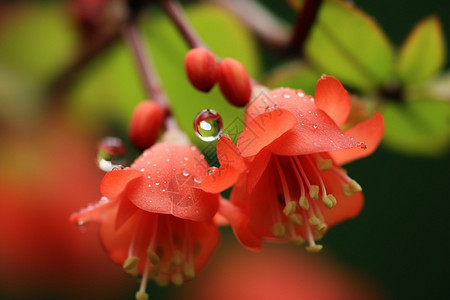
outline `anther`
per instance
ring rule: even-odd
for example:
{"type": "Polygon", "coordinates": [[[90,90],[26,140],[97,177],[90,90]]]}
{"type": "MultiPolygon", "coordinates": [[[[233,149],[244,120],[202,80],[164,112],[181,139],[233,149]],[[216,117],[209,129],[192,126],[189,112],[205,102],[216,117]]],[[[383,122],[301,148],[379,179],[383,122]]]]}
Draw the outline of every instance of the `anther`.
{"type": "Polygon", "coordinates": [[[179,272],[178,272],[174,274],[171,279],[172,283],[177,286],[181,286],[182,285],[184,281],[181,273],[179,272]]]}
{"type": "Polygon", "coordinates": [[[317,200],[319,195],[319,186],[315,185],[311,185],[309,191],[310,198],[314,200],[317,200]]]}
{"type": "Polygon", "coordinates": [[[304,196],[301,196],[299,200],[299,203],[300,207],[304,209],[304,210],[308,210],[309,208],[309,203],[308,199],[304,196]]]}
{"type": "Polygon", "coordinates": [[[310,245],[306,247],[306,250],[311,253],[316,253],[322,250],[323,246],[318,244],[313,244],[315,245],[310,245]]]}
{"type": "Polygon", "coordinates": [[[360,192],[362,191],[362,187],[354,180],[353,179],[349,182],[350,190],[355,193],[360,192]]]}
{"type": "Polygon", "coordinates": [[[298,236],[293,236],[295,237],[292,237],[290,241],[294,244],[299,245],[300,245],[305,243],[305,241],[302,237],[298,236]]]}
{"type": "Polygon", "coordinates": [[[284,238],[286,235],[286,230],[285,226],[281,223],[277,223],[273,225],[272,231],[273,235],[278,238],[284,238]]]}
{"type": "Polygon", "coordinates": [[[295,225],[300,226],[302,223],[302,217],[300,215],[296,214],[291,214],[289,217],[290,221],[295,225]]]}
{"type": "Polygon", "coordinates": [[[288,201],[283,211],[286,216],[289,216],[293,214],[297,209],[297,203],[294,201],[288,201]]]}
{"type": "Polygon", "coordinates": [[[150,261],[153,265],[158,265],[160,261],[160,257],[153,251],[152,250],[148,250],[147,253],[147,255],[150,261]]]}
{"type": "Polygon", "coordinates": [[[323,196],[322,201],[325,206],[331,209],[331,208],[335,206],[337,202],[335,197],[331,194],[330,194],[326,196],[323,196]]]}
{"type": "Polygon", "coordinates": [[[168,285],[169,282],[167,276],[164,275],[160,273],[160,274],[157,275],[154,279],[155,283],[159,286],[163,287],[168,285]]]}
{"type": "Polygon", "coordinates": [[[123,267],[125,271],[131,275],[136,276],[138,275],[138,271],[137,267],[139,260],[139,258],[134,256],[132,257],[128,257],[123,264],[123,267]]]}
{"type": "Polygon", "coordinates": [[[332,160],[330,159],[325,159],[320,156],[317,156],[316,162],[318,169],[322,171],[326,171],[330,169],[331,169],[332,165],[332,160]]]}
{"type": "Polygon", "coordinates": [[[179,251],[175,251],[172,258],[172,261],[174,265],[179,266],[183,264],[184,259],[183,254],[179,251]]]}
{"type": "Polygon", "coordinates": [[[136,298],[136,300],[147,300],[149,299],[149,295],[146,292],[142,291],[138,291],[135,296],[136,298]]]}
{"type": "Polygon", "coordinates": [[[183,274],[184,274],[186,278],[190,278],[191,279],[195,277],[195,269],[193,264],[185,264],[183,268],[183,274]]]}
{"type": "Polygon", "coordinates": [[[312,226],[316,226],[321,224],[322,223],[320,219],[316,216],[315,215],[311,216],[308,220],[308,223],[312,226]]]}

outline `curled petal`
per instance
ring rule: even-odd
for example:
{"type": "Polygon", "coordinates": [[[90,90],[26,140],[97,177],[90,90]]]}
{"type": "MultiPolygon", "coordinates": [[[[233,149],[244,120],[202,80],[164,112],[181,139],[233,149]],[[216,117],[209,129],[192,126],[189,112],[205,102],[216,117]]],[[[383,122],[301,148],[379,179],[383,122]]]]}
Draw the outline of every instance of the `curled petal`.
{"type": "Polygon", "coordinates": [[[275,108],[259,115],[247,123],[239,137],[237,143],[237,147],[241,152],[242,156],[247,157],[255,155],[261,151],[265,147],[277,139],[286,132],[294,127],[297,123],[295,116],[290,111],[283,109],[275,108]]]}
{"type": "Polygon", "coordinates": [[[367,146],[367,149],[363,149],[357,148],[331,152],[329,154],[337,165],[342,165],[352,161],[369,155],[375,151],[382,139],[384,132],[384,121],[383,117],[379,112],[375,112],[374,116],[370,119],[366,121],[360,123],[351,128],[344,133],[362,142],[367,146]]]}
{"type": "Polygon", "coordinates": [[[102,194],[110,199],[115,199],[124,191],[126,187],[129,182],[138,178],[142,176],[142,172],[129,168],[122,170],[114,170],[107,173],[105,175],[101,182],[100,189],[102,194]]]}
{"type": "Polygon", "coordinates": [[[335,78],[331,76],[323,75],[318,81],[315,90],[315,102],[316,106],[328,114],[335,122],[340,127],[347,119],[351,110],[351,100],[348,93],[339,81],[335,78]]]}

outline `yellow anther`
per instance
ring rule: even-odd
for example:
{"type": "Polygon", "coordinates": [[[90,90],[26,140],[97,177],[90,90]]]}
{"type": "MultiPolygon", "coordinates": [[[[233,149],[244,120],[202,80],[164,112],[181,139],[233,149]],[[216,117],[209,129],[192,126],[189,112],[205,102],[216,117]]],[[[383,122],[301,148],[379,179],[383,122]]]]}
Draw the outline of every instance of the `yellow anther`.
{"type": "Polygon", "coordinates": [[[300,226],[302,223],[302,217],[298,214],[293,214],[289,216],[290,221],[295,225],[300,226]]]}
{"type": "Polygon", "coordinates": [[[320,219],[317,217],[313,215],[313,216],[308,219],[309,224],[312,226],[316,226],[321,224],[322,223],[320,219]]]}
{"type": "Polygon", "coordinates": [[[350,190],[354,193],[360,192],[362,191],[362,187],[354,180],[351,180],[349,183],[350,190]]]}
{"type": "Polygon", "coordinates": [[[292,237],[290,241],[295,244],[298,245],[304,244],[305,242],[305,241],[302,237],[298,236],[293,236],[295,237],[292,237]]]}
{"type": "Polygon", "coordinates": [[[306,250],[311,253],[316,253],[322,250],[323,246],[322,245],[314,244],[315,245],[310,245],[306,247],[306,250]]]}
{"type": "Polygon", "coordinates": [[[154,279],[155,283],[159,286],[167,286],[169,282],[169,281],[166,275],[164,275],[160,273],[160,274],[157,275],[154,279]]]}
{"type": "Polygon", "coordinates": [[[342,190],[344,195],[348,197],[349,197],[353,195],[353,193],[350,188],[350,185],[348,184],[346,184],[342,186],[342,190]]]}
{"type": "Polygon", "coordinates": [[[330,194],[326,196],[323,196],[322,201],[325,206],[331,209],[331,208],[335,206],[337,202],[335,197],[331,194],[330,194]]]}
{"type": "Polygon", "coordinates": [[[311,199],[316,200],[318,199],[319,193],[319,186],[315,185],[311,185],[310,189],[309,190],[309,194],[311,199]]]}
{"type": "Polygon", "coordinates": [[[147,255],[150,261],[153,265],[158,265],[160,261],[160,257],[153,251],[149,250],[147,251],[147,255]]]}
{"type": "Polygon", "coordinates": [[[188,278],[191,279],[195,277],[195,269],[193,264],[185,264],[183,268],[183,273],[187,279],[188,278]]]}
{"type": "Polygon", "coordinates": [[[139,258],[134,256],[132,257],[128,257],[123,264],[123,267],[125,271],[131,275],[136,276],[138,275],[138,271],[137,267],[139,260],[139,258]]]}
{"type": "Polygon", "coordinates": [[[154,266],[150,268],[148,274],[148,278],[150,279],[154,278],[158,275],[160,270],[159,266],[154,266]]]}
{"type": "Polygon", "coordinates": [[[330,169],[331,169],[332,165],[332,160],[330,159],[324,159],[320,156],[318,156],[316,161],[318,169],[322,171],[326,171],[330,169]]]}
{"type": "Polygon", "coordinates": [[[309,208],[309,203],[308,199],[304,196],[301,196],[299,200],[299,203],[300,207],[304,209],[304,210],[308,210],[309,208]]]}
{"type": "Polygon", "coordinates": [[[136,298],[136,300],[147,300],[149,299],[149,295],[143,291],[138,291],[135,296],[136,298]]]}
{"type": "Polygon", "coordinates": [[[297,203],[294,201],[289,201],[286,205],[283,211],[286,216],[289,216],[293,214],[297,209],[297,203]]]}
{"type": "Polygon", "coordinates": [[[181,286],[183,283],[184,282],[183,277],[181,273],[178,272],[174,274],[171,279],[172,283],[177,286],[181,286]]]}
{"type": "Polygon", "coordinates": [[[285,227],[282,223],[278,223],[273,226],[272,231],[273,235],[278,238],[284,238],[286,235],[286,229],[285,227]]]}
{"type": "Polygon", "coordinates": [[[174,265],[178,266],[182,265],[184,261],[184,257],[182,253],[179,251],[175,251],[172,258],[172,261],[174,265]]]}

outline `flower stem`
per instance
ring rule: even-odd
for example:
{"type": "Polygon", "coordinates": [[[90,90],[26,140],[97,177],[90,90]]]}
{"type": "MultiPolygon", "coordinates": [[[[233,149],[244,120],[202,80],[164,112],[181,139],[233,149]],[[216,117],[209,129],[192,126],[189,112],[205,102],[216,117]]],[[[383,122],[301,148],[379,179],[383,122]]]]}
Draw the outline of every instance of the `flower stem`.
{"type": "Polygon", "coordinates": [[[291,55],[299,55],[303,56],[304,46],[305,42],[310,34],[312,27],[316,19],[318,12],[323,0],[306,0],[299,13],[298,14],[294,29],[292,35],[290,43],[287,45],[286,52],[291,55]]]}
{"type": "Polygon", "coordinates": [[[177,28],[191,49],[192,48],[205,47],[205,45],[200,38],[196,32],[192,27],[188,21],[180,4],[175,0],[160,0],[160,4],[177,28]]]}
{"type": "Polygon", "coordinates": [[[128,22],[123,30],[126,41],[130,46],[133,52],[136,63],[141,75],[142,80],[148,96],[162,106],[168,108],[169,106],[168,100],[166,95],[162,90],[159,78],[153,65],[149,49],[145,45],[144,40],[140,32],[134,19],[128,22]]]}

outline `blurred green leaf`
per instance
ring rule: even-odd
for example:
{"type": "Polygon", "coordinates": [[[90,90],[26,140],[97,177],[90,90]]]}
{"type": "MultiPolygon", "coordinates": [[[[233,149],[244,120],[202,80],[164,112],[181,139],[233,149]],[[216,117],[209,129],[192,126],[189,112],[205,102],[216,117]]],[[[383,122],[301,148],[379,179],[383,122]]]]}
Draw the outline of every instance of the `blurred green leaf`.
{"type": "Polygon", "coordinates": [[[8,8],[11,14],[6,21],[2,22],[2,26],[0,32],[0,64],[4,65],[40,83],[44,83],[60,68],[64,65],[73,53],[76,38],[71,26],[71,24],[63,5],[55,3],[31,3],[26,5],[8,8]]]}
{"type": "Polygon", "coordinates": [[[441,154],[447,150],[450,143],[450,103],[428,101],[415,101],[405,104],[394,103],[390,102],[383,106],[382,111],[385,121],[385,135],[383,140],[384,144],[396,150],[406,153],[416,155],[437,155],[441,154]]]}
{"type": "MultiPolygon", "coordinates": [[[[147,18],[143,19],[142,27],[145,38],[148,40],[153,58],[164,88],[168,95],[173,113],[182,129],[187,132],[192,142],[206,147],[206,143],[201,141],[195,134],[193,128],[193,121],[197,113],[206,108],[214,109],[222,115],[225,130],[232,135],[237,130],[241,130],[243,110],[232,107],[223,99],[217,86],[209,93],[205,94],[194,89],[187,80],[184,68],[184,57],[189,48],[165,14],[156,13],[147,18]]],[[[77,88],[71,96],[72,101],[72,110],[77,118],[93,126],[99,123],[99,119],[114,121],[123,131],[127,130],[132,111],[137,103],[147,98],[136,64],[130,50],[125,44],[121,43],[106,54],[87,70],[77,88]]],[[[249,31],[232,15],[218,6],[207,4],[186,7],[187,16],[206,43],[217,55],[233,57],[241,61],[251,75],[259,74],[259,58],[255,43],[249,31]]]]}
{"type": "Polygon", "coordinates": [[[369,16],[349,3],[335,0],[327,0],[320,9],[317,22],[313,28],[310,36],[307,41],[305,50],[307,57],[325,73],[335,76],[346,85],[364,90],[370,90],[389,80],[392,74],[394,55],[393,49],[384,33],[375,21],[369,16]]]}
{"type": "Polygon", "coordinates": [[[417,83],[428,79],[437,73],[443,66],[445,62],[445,48],[442,27],[437,17],[431,16],[421,21],[415,26],[402,46],[398,59],[397,69],[400,80],[405,84],[417,83]]]}
{"type": "Polygon", "coordinates": [[[283,87],[287,87],[297,89],[302,89],[306,94],[310,95],[314,95],[315,87],[318,80],[322,74],[311,66],[303,62],[299,61],[293,61],[291,62],[279,67],[273,71],[268,75],[264,81],[264,84],[271,88],[283,87]]]}

